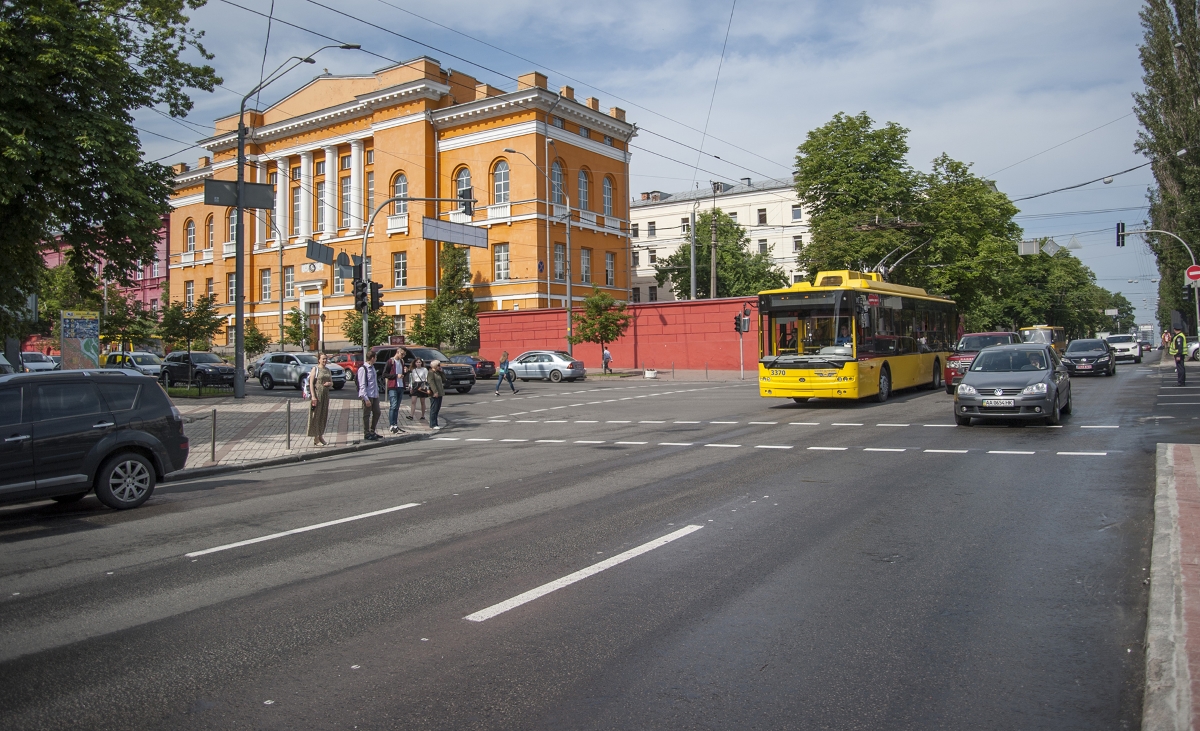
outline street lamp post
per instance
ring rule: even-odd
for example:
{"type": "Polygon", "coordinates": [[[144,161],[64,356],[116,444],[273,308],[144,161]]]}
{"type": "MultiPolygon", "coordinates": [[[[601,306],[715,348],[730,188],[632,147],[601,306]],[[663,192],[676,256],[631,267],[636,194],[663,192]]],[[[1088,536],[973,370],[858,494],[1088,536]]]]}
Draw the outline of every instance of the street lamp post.
{"type": "Polygon", "coordinates": [[[234,398],[245,398],[244,305],[245,274],[244,269],[245,234],[244,225],[245,182],[244,178],[246,129],[244,115],[247,101],[263,89],[303,63],[316,63],[312,57],[323,50],[334,47],[349,50],[360,49],[359,44],[325,45],[305,57],[290,57],[265,79],[248,92],[240,101],[237,133],[235,267],[235,363],[234,398]],[[285,69],[289,62],[295,60],[294,64],[285,69]]]}
{"type": "Polygon", "coordinates": [[[711,185],[713,192],[713,208],[711,220],[711,246],[710,279],[710,298],[717,298],[717,250],[718,246],[717,225],[717,195],[721,191],[722,183],[713,181],[711,185]]]}
{"type": "MultiPolygon", "coordinates": [[[[1142,234],[1155,233],[1170,236],[1179,242],[1185,249],[1188,253],[1193,266],[1197,265],[1196,258],[1190,246],[1181,238],[1175,234],[1164,230],[1147,229],[1136,231],[1127,231],[1125,235],[1134,234],[1142,234]]],[[[1196,336],[1200,339],[1200,289],[1197,289],[1194,297],[1195,311],[1196,318],[1195,322],[1196,332],[1196,336]]]]}

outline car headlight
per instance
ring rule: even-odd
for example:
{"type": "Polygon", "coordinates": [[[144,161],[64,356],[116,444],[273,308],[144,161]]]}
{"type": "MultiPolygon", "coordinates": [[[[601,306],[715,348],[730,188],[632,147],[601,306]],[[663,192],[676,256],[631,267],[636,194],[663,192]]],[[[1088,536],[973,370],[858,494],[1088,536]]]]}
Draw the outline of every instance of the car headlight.
{"type": "Polygon", "coordinates": [[[976,389],[972,386],[961,382],[957,389],[958,395],[976,395],[977,393],[976,389]]]}
{"type": "Polygon", "coordinates": [[[1047,385],[1041,382],[1027,386],[1023,390],[1021,395],[1043,395],[1047,393],[1047,385]]]}
{"type": "Polygon", "coordinates": [[[1109,356],[1106,356],[1108,355],[1097,358],[1096,363],[1105,362],[1109,360],[1109,356]]]}

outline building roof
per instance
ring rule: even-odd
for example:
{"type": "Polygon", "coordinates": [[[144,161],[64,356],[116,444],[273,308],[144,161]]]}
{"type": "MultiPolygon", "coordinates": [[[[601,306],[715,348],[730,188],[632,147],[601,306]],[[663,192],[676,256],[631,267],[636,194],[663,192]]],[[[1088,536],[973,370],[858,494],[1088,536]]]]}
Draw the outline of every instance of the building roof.
{"type": "MultiPolygon", "coordinates": [[[[673,203],[687,201],[712,199],[714,195],[711,186],[696,189],[675,193],[665,193],[661,191],[653,191],[643,192],[640,199],[633,200],[631,204],[632,209],[666,203],[673,203]]],[[[754,181],[749,178],[743,178],[739,184],[721,183],[722,189],[715,197],[719,198],[763,191],[771,191],[783,189],[794,190],[794,183],[787,179],[765,179],[754,181]]]]}

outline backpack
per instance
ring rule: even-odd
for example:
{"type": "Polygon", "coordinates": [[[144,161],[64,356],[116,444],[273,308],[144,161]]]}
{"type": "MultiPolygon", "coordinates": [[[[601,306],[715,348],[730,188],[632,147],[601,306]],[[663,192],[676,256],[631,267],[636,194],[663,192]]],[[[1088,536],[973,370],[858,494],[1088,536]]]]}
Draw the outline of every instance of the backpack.
{"type": "Polygon", "coordinates": [[[310,382],[314,368],[302,379],[301,390],[301,395],[304,400],[311,400],[312,396],[310,386],[310,382]]]}

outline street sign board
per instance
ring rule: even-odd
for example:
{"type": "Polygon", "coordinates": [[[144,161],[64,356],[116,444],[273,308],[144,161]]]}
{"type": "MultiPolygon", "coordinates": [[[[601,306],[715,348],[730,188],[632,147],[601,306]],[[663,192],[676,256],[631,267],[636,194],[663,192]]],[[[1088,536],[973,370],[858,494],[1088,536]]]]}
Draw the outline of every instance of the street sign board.
{"type": "MultiPolygon", "coordinates": [[[[205,179],[204,184],[204,205],[237,206],[237,186],[236,181],[205,179]]],[[[244,203],[243,208],[252,209],[268,209],[274,206],[274,187],[268,184],[264,184],[244,182],[244,203]]]]}
{"type": "Polygon", "coordinates": [[[310,238],[307,242],[306,257],[310,260],[329,265],[333,264],[334,251],[332,247],[326,246],[321,244],[310,238]]]}
{"type": "Polygon", "coordinates": [[[1113,308],[1109,309],[1105,309],[1103,313],[1107,316],[1114,316],[1112,317],[1118,316],[1120,310],[1113,308]]]}
{"type": "Polygon", "coordinates": [[[1027,240],[1018,242],[1018,254],[1021,256],[1035,255],[1039,253],[1039,249],[1040,243],[1036,240],[1027,240]]]}
{"type": "Polygon", "coordinates": [[[488,248],[488,232],[486,228],[479,227],[439,220],[434,218],[423,217],[423,238],[428,240],[439,241],[456,244],[484,248],[488,248]]]}
{"type": "Polygon", "coordinates": [[[1054,256],[1062,247],[1060,246],[1052,239],[1047,239],[1041,248],[1042,252],[1050,256],[1054,256]]]}
{"type": "Polygon", "coordinates": [[[1192,265],[1187,268],[1185,274],[1188,280],[1193,281],[1200,281],[1200,265],[1192,265]]]}

